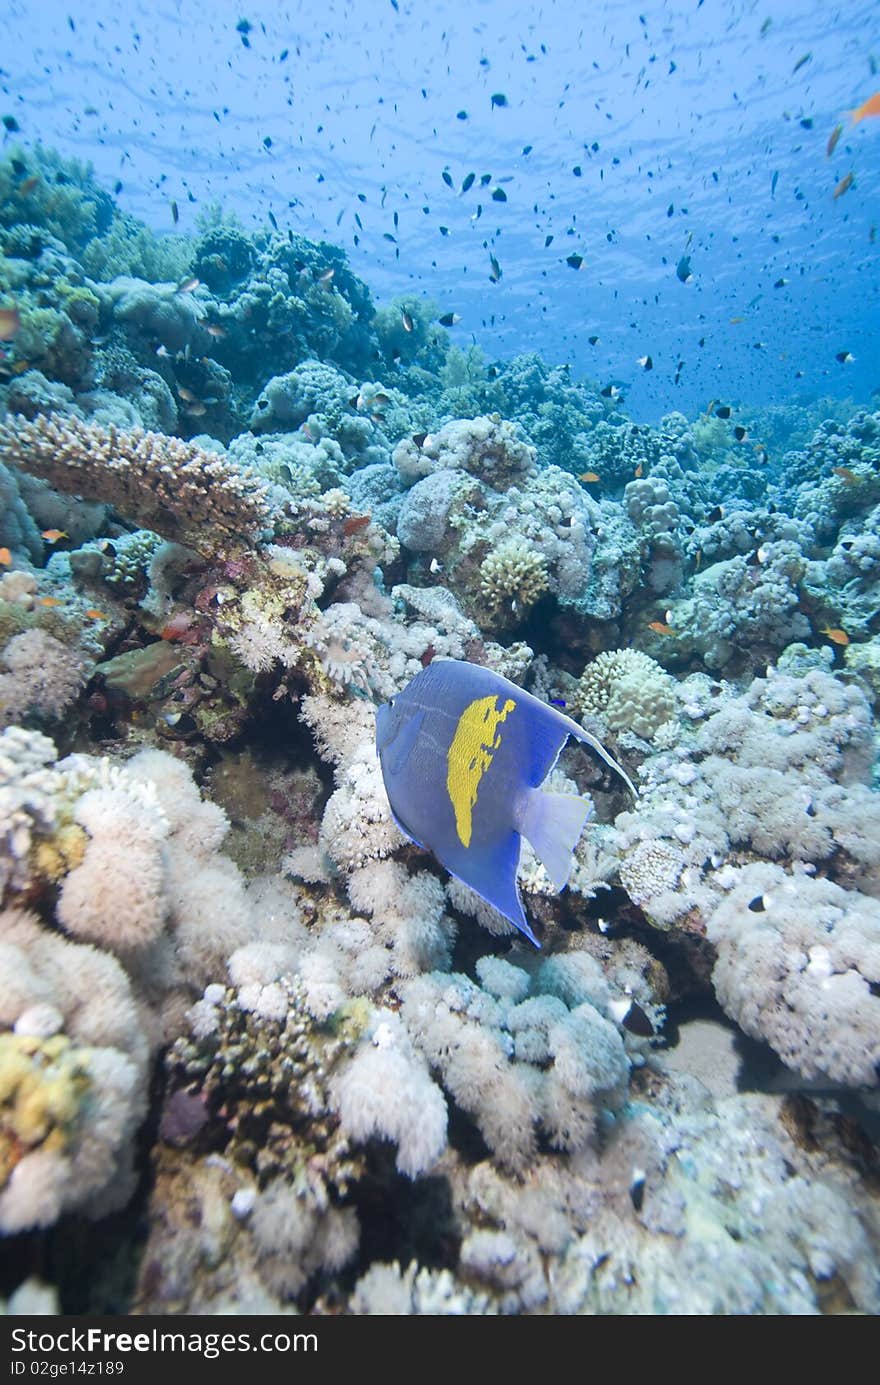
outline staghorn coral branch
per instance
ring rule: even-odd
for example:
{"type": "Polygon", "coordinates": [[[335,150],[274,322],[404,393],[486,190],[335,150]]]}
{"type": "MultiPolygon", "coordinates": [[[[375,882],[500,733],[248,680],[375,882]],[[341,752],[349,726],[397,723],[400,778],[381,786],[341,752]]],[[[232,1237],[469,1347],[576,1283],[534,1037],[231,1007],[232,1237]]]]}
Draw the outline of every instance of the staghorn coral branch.
{"type": "Polygon", "coordinates": [[[32,421],[17,416],[0,427],[0,459],[41,478],[59,490],[111,504],[124,517],[210,557],[228,554],[255,539],[271,517],[266,485],[252,473],[235,466],[229,459],[177,438],[137,428],[125,431],[75,419],[41,415],[32,421]]]}

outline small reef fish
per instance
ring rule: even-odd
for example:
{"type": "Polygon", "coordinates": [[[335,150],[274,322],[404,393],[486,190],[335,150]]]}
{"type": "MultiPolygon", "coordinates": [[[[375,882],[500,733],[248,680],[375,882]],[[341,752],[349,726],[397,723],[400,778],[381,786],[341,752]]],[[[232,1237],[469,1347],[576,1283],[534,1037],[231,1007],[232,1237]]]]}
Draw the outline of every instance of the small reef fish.
{"type": "Polygon", "coordinates": [[[5,547],[0,548],[0,566],[9,567],[13,563],[13,558],[10,548],[3,546],[5,547]]]}
{"type": "Polygon", "coordinates": [[[845,646],[850,643],[850,639],[846,631],[839,627],[835,628],[824,627],[818,632],[825,636],[834,643],[841,646],[845,646]]]}
{"type": "Polygon", "coordinates": [[[201,281],[195,276],[184,277],[177,285],[175,292],[180,293],[193,293],[200,285],[201,281]]]}
{"type": "Polygon", "coordinates": [[[667,623],[662,621],[656,620],[648,623],[648,628],[655,633],[670,636],[676,636],[678,632],[673,627],[667,623]]]}
{"type": "Polygon", "coordinates": [[[37,598],[37,604],[46,607],[56,607],[61,605],[62,601],[58,598],[50,596],[45,596],[37,598]]]}
{"type": "Polygon", "coordinates": [[[826,147],[826,157],[831,157],[836,147],[844,128],[843,123],[838,123],[831,132],[826,147]]]}
{"type": "Polygon", "coordinates": [[[597,740],[567,716],[491,670],[462,660],[435,659],[399,694],[376,710],[376,746],[393,820],[410,840],[430,851],[445,868],[511,921],[536,946],[540,946],[525,916],[516,880],[523,835],[531,843],[558,891],[567,883],[574,848],[593,805],[579,796],[543,792],[541,787],[570,736],[588,745],[636,792],[627,775],[597,740]]]}
{"type": "Polygon", "coordinates": [[[48,543],[54,544],[69,537],[67,533],[58,529],[52,528],[41,532],[41,537],[48,543]]]}
{"type": "Polygon", "coordinates": [[[855,485],[860,479],[855,472],[848,467],[844,466],[832,467],[832,473],[836,476],[843,480],[846,485],[855,485]]]}
{"type": "Polygon", "coordinates": [[[842,177],[835,187],[831,199],[836,200],[843,196],[852,185],[854,180],[854,173],[851,171],[842,177]]]}
{"type": "Polygon", "coordinates": [[[584,482],[591,483],[599,483],[601,479],[600,475],[594,471],[586,471],[580,475],[579,479],[584,482]]]}
{"type": "Polygon", "coordinates": [[[12,339],[20,329],[21,321],[17,308],[1,308],[0,313],[0,341],[7,341],[12,339]]]}
{"type": "Polygon", "coordinates": [[[644,355],[644,356],[637,358],[637,364],[643,369],[647,371],[653,369],[653,361],[651,355],[644,355]]]}
{"type": "Polygon", "coordinates": [[[854,355],[848,351],[843,351],[836,353],[836,360],[842,364],[849,364],[855,361],[854,355]]]}
{"type": "Polygon", "coordinates": [[[460,315],[453,312],[452,312],[441,315],[438,319],[438,323],[445,327],[451,327],[457,324],[461,319],[460,315]]]}
{"type": "Polygon", "coordinates": [[[847,113],[853,125],[857,124],[868,117],[880,116],[880,92],[876,92],[857,108],[848,112],[847,113]]]}
{"type": "Polygon", "coordinates": [[[107,621],[109,620],[109,616],[102,611],[96,608],[87,608],[84,613],[86,618],[94,620],[107,621]]]}

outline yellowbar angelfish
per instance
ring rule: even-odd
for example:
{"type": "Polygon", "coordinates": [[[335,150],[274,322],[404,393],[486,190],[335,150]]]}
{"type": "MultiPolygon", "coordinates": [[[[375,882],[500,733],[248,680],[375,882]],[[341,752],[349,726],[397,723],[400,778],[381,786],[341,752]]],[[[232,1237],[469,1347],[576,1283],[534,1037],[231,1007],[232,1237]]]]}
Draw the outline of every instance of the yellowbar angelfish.
{"type": "Polygon", "coordinates": [[[376,741],[384,783],[395,822],[411,841],[431,851],[444,867],[515,924],[535,945],[539,946],[525,916],[516,881],[522,837],[526,837],[543,863],[557,891],[566,885],[576,844],[593,805],[587,797],[541,791],[569,735],[591,747],[636,792],[626,774],[593,736],[564,714],[487,668],[459,660],[433,659],[402,692],[376,710],[376,741]]]}

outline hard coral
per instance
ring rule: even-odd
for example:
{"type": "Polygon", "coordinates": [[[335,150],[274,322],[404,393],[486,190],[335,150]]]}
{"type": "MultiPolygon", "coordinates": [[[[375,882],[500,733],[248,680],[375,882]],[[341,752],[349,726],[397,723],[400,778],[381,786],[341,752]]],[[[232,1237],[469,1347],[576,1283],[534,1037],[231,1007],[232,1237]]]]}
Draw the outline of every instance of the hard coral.
{"type": "Polygon", "coordinates": [[[8,909],[0,915],[0,1229],[7,1232],[52,1224],[62,1212],[79,1208],[100,1215],[123,1204],[132,1190],[133,1137],[145,1109],[149,1053],[127,977],[115,961],[92,948],[75,945],[43,928],[32,915],[8,909]]]}
{"type": "Polygon", "coordinates": [[[500,618],[515,616],[520,619],[528,610],[548,589],[549,577],[547,563],[542,553],[534,549],[525,548],[515,538],[501,543],[489,553],[480,566],[480,589],[490,612],[500,618]]]}
{"type": "Polygon", "coordinates": [[[45,479],[60,490],[107,500],[125,517],[209,555],[236,549],[254,538],[265,526],[269,517],[265,486],[251,474],[238,470],[221,455],[169,436],[136,429],[124,432],[72,419],[41,416],[30,422],[19,417],[0,426],[0,458],[45,479]]]}
{"type": "Polygon", "coordinates": [[[573,703],[578,713],[598,716],[615,732],[631,731],[645,739],[651,739],[662,725],[674,717],[676,710],[675,683],[656,661],[643,653],[632,649],[602,651],[584,670],[576,690],[573,703]]]}
{"type": "Polygon", "coordinates": [[[721,1004],[749,1035],[768,1041],[785,1063],[810,1079],[822,1075],[850,1085],[877,1085],[880,1073],[880,902],[801,872],[791,876],[777,866],[760,863],[732,873],[730,891],[708,920],[708,935],[719,950],[713,980],[721,1004]]]}

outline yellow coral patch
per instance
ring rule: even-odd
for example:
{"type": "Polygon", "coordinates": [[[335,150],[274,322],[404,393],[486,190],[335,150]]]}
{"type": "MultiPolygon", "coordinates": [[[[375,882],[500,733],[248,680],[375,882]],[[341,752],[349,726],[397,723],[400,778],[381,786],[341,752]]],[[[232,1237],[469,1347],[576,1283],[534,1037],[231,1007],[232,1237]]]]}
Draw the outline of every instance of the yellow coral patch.
{"type": "Polygon", "coordinates": [[[59,829],[51,839],[39,842],[33,851],[33,866],[35,874],[54,883],[59,881],[70,871],[82,863],[88,839],[87,833],[77,824],[69,823],[59,829]]]}
{"type": "Polygon", "coordinates": [[[38,1145],[45,1149],[65,1148],[68,1131],[77,1116],[90,1080],[82,1059],[87,1050],[77,1050],[63,1034],[44,1039],[33,1036],[5,1033],[0,1036],[0,1186],[4,1182],[24,1153],[38,1145]]]}
{"type": "Polygon", "coordinates": [[[501,741],[500,734],[496,735],[497,727],[515,707],[515,702],[507,698],[501,711],[496,708],[497,696],[493,695],[470,702],[460,717],[447,756],[447,791],[455,812],[457,835],[464,846],[469,847],[472,833],[472,815],[482,777],[489,768],[501,741]]]}

